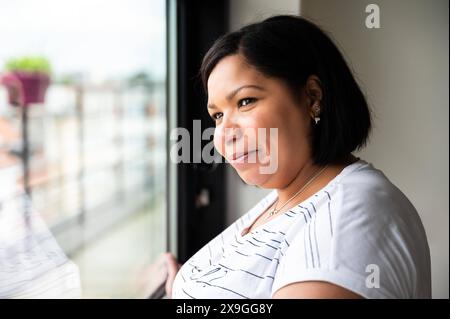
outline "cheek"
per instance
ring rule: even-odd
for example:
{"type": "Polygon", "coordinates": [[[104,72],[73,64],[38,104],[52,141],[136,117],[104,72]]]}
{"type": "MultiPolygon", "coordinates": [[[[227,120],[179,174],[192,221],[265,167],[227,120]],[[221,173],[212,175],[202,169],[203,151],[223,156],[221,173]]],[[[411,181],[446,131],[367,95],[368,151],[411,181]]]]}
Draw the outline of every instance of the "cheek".
{"type": "Polygon", "coordinates": [[[269,112],[268,112],[265,107],[264,111],[260,111],[254,112],[249,116],[245,117],[242,124],[246,127],[253,128],[267,128],[273,125],[273,121],[274,115],[269,112]]]}
{"type": "Polygon", "coordinates": [[[248,135],[250,135],[254,134],[256,136],[258,133],[258,129],[266,129],[266,131],[269,127],[273,127],[274,123],[270,118],[274,116],[270,114],[271,113],[259,111],[261,112],[254,112],[247,116],[243,120],[241,125],[243,128],[247,128],[249,132],[251,132],[252,133],[248,135]]]}
{"type": "Polygon", "coordinates": [[[279,163],[283,170],[288,170],[292,167],[297,167],[299,162],[303,162],[305,158],[310,156],[311,150],[308,134],[308,124],[301,118],[297,117],[295,118],[290,118],[285,120],[285,125],[279,128],[278,133],[278,144],[277,142],[279,163]]]}
{"type": "Polygon", "coordinates": [[[280,135],[283,129],[283,124],[277,114],[261,114],[258,116],[256,116],[253,123],[255,128],[261,128],[255,131],[257,139],[258,148],[264,151],[265,155],[269,155],[272,148],[277,148],[279,143],[280,135]]]}

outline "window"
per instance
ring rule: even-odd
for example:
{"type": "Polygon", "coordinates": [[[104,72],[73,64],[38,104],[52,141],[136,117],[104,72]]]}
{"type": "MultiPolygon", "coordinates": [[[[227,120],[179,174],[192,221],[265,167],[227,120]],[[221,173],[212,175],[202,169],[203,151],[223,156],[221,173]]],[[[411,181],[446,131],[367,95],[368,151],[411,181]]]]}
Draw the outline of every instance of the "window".
{"type": "Polygon", "coordinates": [[[52,67],[52,80],[43,103],[29,106],[26,124],[21,119],[21,108],[9,105],[6,88],[0,86],[0,190],[22,184],[23,162],[20,156],[23,143],[27,143],[29,151],[27,158],[31,204],[40,214],[66,253],[79,266],[84,297],[104,298],[141,297],[137,281],[139,269],[166,249],[166,131],[166,0],[141,0],[119,1],[95,0],[59,1],[55,0],[25,1],[1,1],[0,22],[0,40],[3,44],[0,53],[0,68],[9,58],[30,55],[46,56],[52,67]],[[22,131],[25,124],[29,138],[24,142],[22,131]]]}

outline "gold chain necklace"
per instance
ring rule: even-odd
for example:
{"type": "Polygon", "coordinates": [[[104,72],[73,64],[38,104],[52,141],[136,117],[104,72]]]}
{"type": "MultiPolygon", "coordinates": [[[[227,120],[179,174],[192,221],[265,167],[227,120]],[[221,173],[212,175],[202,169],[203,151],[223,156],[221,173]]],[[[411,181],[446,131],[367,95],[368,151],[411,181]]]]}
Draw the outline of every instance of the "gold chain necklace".
{"type": "Polygon", "coordinates": [[[278,198],[277,201],[276,201],[274,209],[267,215],[266,220],[276,214],[290,202],[297,196],[303,192],[309,184],[310,184],[319,176],[320,176],[327,167],[328,165],[325,166],[307,182],[302,188],[298,191],[287,201],[279,208],[277,210],[276,205],[278,202],[278,198]]]}

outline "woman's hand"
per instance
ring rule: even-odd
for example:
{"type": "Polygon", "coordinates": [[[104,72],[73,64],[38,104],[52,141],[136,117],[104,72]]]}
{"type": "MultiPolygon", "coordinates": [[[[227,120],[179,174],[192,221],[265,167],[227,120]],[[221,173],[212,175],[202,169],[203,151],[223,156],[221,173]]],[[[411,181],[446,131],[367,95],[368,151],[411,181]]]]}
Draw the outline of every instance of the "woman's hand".
{"type": "Polygon", "coordinates": [[[178,271],[181,266],[172,253],[166,252],[167,253],[162,253],[149,265],[143,265],[138,267],[139,270],[135,280],[135,285],[138,298],[163,298],[165,293],[166,298],[171,298],[173,282],[178,271]]]}
{"type": "Polygon", "coordinates": [[[166,294],[168,298],[172,298],[172,288],[175,277],[177,273],[181,267],[181,264],[178,263],[175,257],[172,253],[166,253],[164,254],[165,258],[165,262],[167,271],[167,277],[165,286],[166,294]]]}

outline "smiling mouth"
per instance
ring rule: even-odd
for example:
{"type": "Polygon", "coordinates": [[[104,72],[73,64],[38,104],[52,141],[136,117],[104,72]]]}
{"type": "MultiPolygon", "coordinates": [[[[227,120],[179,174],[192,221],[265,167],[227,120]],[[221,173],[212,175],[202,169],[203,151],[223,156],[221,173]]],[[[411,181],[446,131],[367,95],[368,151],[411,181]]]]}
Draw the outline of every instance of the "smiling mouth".
{"type": "Polygon", "coordinates": [[[249,155],[258,151],[259,150],[253,150],[253,151],[242,153],[237,153],[233,154],[229,161],[232,163],[241,163],[245,162],[249,155]]]}

